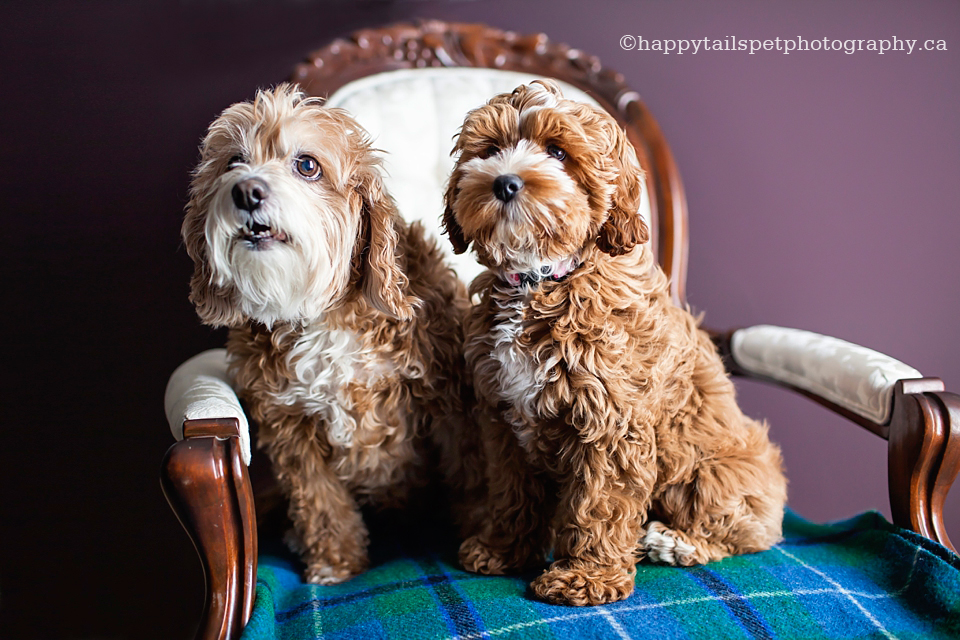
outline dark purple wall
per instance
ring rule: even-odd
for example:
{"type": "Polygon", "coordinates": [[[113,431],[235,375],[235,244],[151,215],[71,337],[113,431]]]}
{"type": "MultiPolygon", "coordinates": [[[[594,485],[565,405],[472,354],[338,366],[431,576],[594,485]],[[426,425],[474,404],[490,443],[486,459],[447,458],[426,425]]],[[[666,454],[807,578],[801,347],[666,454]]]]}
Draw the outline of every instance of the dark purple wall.
{"type": "MultiPolygon", "coordinates": [[[[484,22],[522,32],[540,31],[599,56],[604,64],[623,72],[657,117],[672,147],[685,182],[691,213],[689,300],[714,328],[768,322],[815,330],[881,349],[960,390],[958,350],[960,203],[960,4],[953,2],[702,3],[547,1],[365,4],[196,2],[164,8],[158,4],[105,2],[7,7],[0,31],[0,131],[5,309],[11,310],[3,362],[3,445],[0,457],[0,634],[3,638],[184,638],[200,613],[201,575],[192,548],[163,502],[156,479],[160,459],[170,440],[162,413],[162,391],[168,373],[188,355],[223,342],[223,334],[200,328],[186,299],[189,262],[179,245],[178,227],[197,143],[208,121],[224,106],[284,77],[304,53],[351,29],[419,16],[484,22]],[[708,52],[683,56],[621,50],[625,33],[647,38],[900,38],[945,40],[950,51],[847,55],[841,52],[766,53],[708,52]]],[[[885,444],[795,395],[741,383],[742,402],[751,414],[768,418],[786,454],[793,507],[810,519],[834,519],[886,505],[885,444]]],[[[949,526],[960,539],[960,496],[950,500],[949,526]]]]}

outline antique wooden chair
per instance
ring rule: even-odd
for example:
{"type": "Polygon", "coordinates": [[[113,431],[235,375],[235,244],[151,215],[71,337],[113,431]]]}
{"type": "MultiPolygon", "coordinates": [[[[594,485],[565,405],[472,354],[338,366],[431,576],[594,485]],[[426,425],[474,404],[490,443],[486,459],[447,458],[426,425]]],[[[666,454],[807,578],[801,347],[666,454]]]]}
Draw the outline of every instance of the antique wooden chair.
{"type": "MultiPolygon", "coordinates": [[[[431,22],[360,31],[317,50],[292,75],[310,95],[329,96],[330,104],[350,109],[387,153],[388,185],[406,216],[421,215],[428,229],[438,230],[443,183],[453,164],[446,154],[465,113],[492,95],[539,76],[559,79],[570,97],[592,100],[614,115],[629,135],[647,175],[647,199],[642,206],[651,226],[652,247],[671,280],[673,298],[683,302],[687,259],[687,214],[683,186],[665,139],[637,93],[627,88],[621,75],[602,67],[596,58],[551,41],[543,34],[522,36],[482,26],[431,22]]],[[[756,378],[802,393],[889,442],[889,492],[894,526],[875,524],[879,516],[864,517],[843,530],[808,530],[824,539],[855,535],[862,527],[883,529],[888,536],[918,534],[910,542],[958,570],[942,517],[945,497],[960,467],[960,397],[944,391],[944,384],[882,354],[832,338],[785,328],[761,326],[714,334],[731,374],[756,378]]],[[[257,524],[249,472],[250,444],[247,421],[227,378],[223,349],[210,351],[189,360],[174,373],[167,391],[167,412],[176,440],[163,462],[162,483],[170,504],[196,545],[206,575],[207,601],[198,638],[237,638],[253,612],[258,557],[257,524]]],[[[461,277],[468,281],[479,269],[468,256],[452,258],[461,277]]],[[[507,624],[499,632],[520,633],[529,623],[507,624]]],[[[836,583],[839,594],[851,593],[836,583]]]]}

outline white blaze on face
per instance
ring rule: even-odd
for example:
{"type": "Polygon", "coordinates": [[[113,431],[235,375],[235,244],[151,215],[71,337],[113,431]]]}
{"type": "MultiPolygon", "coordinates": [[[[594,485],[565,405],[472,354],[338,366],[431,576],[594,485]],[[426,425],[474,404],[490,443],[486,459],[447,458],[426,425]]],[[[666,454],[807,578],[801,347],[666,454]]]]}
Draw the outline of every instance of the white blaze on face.
{"type": "Polygon", "coordinates": [[[474,157],[463,165],[459,186],[462,192],[485,194],[483,202],[477,203],[482,207],[496,208],[499,215],[487,250],[503,265],[516,270],[529,270],[559,257],[540,255],[537,239],[546,230],[563,223],[558,217],[564,210],[568,198],[576,189],[576,183],[565,171],[561,162],[549,155],[531,140],[520,140],[516,147],[504,149],[488,158],[474,157]],[[550,184],[550,189],[538,189],[535,197],[529,188],[521,188],[514,198],[505,203],[498,200],[493,191],[493,183],[500,175],[518,175],[525,183],[550,184]]]}
{"type": "Polygon", "coordinates": [[[237,304],[244,315],[271,326],[278,321],[317,318],[346,284],[351,256],[357,233],[357,216],[346,210],[348,205],[341,196],[306,183],[294,174],[289,163],[283,159],[268,161],[259,165],[243,164],[221,176],[208,206],[205,231],[213,283],[219,286],[233,285],[238,294],[237,304]],[[252,214],[237,208],[231,194],[234,184],[249,178],[258,178],[268,186],[269,194],[252,214]],[[259,224],[269,226],[275,234],[282,234],[283,241],[276,239],[260,247],[255,247],[243,237],[243,228],[252,220],[259,224]]]}
{"type": "Polygon", "coordinates": [[[542,84],[536,83],[531,83],[524,86],[538,99],[538,106],[541,106],[551,108],[556,108],[560,105],[560,100],[555,94],[548,90],[542,84]]]}

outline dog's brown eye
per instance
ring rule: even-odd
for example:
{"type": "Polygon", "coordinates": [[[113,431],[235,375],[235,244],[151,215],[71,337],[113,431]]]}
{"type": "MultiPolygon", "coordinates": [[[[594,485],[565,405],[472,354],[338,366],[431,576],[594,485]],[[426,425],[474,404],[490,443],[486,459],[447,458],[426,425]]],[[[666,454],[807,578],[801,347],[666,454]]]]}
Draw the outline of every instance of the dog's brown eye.
{"type": "Polygon", "coordinates": [[[490,145],[483,150],[479,155],[482,159],[486,159],[498,154],[500,152],[500,148],[494,145],[490,145]]]}
{"type": "Polygon", "coordinates": [[[245,161],[243,156],[239,155],[233,155],[228,162],[228,169],[233,168],[234,165],[242,163],[245,161]]]}
{"type": "Polygon", "coordinates": [[[546,148],[546,152],[551,156],[561,161],[563,161],[567,156],[566,152],[558,146],[554,145],[548,145],[546,148]]]}
{"type": "Polygon", "coordinates": [[[317,160],[311,156],[307,155],[303,155],[298,157],[295,164],[297,172],[306,179],[314,180],[319,179],[322,175],[322,170],[317,160]]]}

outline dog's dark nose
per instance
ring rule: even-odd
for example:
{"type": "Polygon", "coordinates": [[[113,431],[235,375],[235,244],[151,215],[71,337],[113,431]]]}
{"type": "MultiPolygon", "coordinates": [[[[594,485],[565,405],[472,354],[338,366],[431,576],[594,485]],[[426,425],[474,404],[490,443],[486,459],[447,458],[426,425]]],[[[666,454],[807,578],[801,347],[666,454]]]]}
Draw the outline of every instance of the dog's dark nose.
{"type": "Polygon", "coordinates": [[[493,184],[493,191],[496,197],[503,202],[508,202],[514,198],[519,191],[523,188],[524,182],[517,174],[505,174],[497,177],[493,184]]]}
{"type": "Polygon", "coordinates": [[[237,208],[251,212],[259,208],[261,204],[267,197],[269,193],[269,189],[266,183],[262,180],[258,178],[247,178],[236,183],[232,189],[232,198],[237,208]]]}

